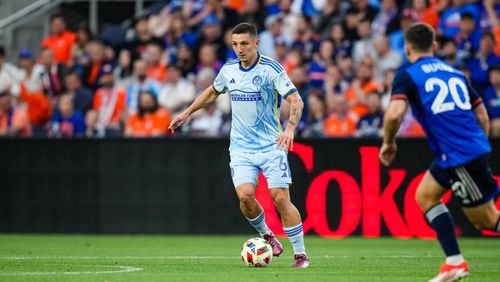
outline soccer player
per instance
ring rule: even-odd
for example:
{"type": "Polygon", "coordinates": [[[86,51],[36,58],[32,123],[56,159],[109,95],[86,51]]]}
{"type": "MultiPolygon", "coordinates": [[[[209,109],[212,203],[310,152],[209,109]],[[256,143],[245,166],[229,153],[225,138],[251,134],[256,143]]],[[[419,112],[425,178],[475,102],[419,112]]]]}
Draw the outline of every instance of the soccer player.
{"type": "Polygon", "coordinates": [[[416,192],[416,200],[431,225],[437,233],[438,240],[446,255],[446,260],[442,265],[437,276],[429,281],[457,281],[469,275],[468,265],[461,253],[457,241],[453,220],[447,208],[440,200],[449,187],[460,201],[466,216],[477,229],[500,231],[499,211],[494,207],[494,199],[500,191],[493,176],[489,164],[490,145],[487,138],[489,127],[488,116],[481,99],[460,71],[433,57],[433,50],[436,46],[434,30],[429,25],[421,23],[412,26],[405,33],[405,49],[410,65],[399,70],[393,82],[392,99],[384,117],[384,137],[379,156],[382,163],[387,166],[394,160],[397,150],[395,136],[408,103],[413,113],[426,133],[428,141],[436,157],[434,162],[426,173],[416,192]]]}
{"type": "Polygon", "coordinates": [[[274,60],[257,52],[259,42],[255,26],[248,23],[239,23],[232,31],[231,36],[233,48],[238,58],[227,63],[221,69],[212,86],[208,87],[187,109],[173,119],[169,128],[173,131],[185,123],[192,113],[214,102],[221,93],[228,92],[231,98],[232,120],[230,139],[230,165],[232,178],[240,204],[240,209],[249,222],[272,247],[274,256],[279,256],[284,249],[266,224],[263,209],[255,197],[258,174],[262,170],[268,182],[269,191],[280,214],[285,233],[290,240],[294,250],[294,268],[308,268],[310,263],[305,251],[302,226],[300,214],[290,199],[289,188],[291,177],[286,151],[293,148],[294,133],[302,113],[303,103],[299,94],[280,64],[274,60]],[[286,127],[283,132],[279,120],[280,104],[283,97],[290,105],[290,116],[286,127]]]}

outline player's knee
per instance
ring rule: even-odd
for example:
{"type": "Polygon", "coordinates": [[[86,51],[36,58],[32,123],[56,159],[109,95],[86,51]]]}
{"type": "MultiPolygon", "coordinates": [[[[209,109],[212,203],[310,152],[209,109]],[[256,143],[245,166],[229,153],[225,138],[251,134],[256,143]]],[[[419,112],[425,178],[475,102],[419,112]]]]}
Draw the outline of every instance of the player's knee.
{"type": "Polygon", "coordinates": [[[245,205],[248,205],[256,201],[255,196],[256,195],[250,194],[239,194],[238,196],[241,203],[245,205]]]}
{"type": "Polygon", "coordinates": [[[419,206],[423,211],[426,211],[438,203],[439,203],[439,199],[436,200],[434,196],[430,193],[422,189],[417,189],[415,196],[415,199],[419,206]]]}

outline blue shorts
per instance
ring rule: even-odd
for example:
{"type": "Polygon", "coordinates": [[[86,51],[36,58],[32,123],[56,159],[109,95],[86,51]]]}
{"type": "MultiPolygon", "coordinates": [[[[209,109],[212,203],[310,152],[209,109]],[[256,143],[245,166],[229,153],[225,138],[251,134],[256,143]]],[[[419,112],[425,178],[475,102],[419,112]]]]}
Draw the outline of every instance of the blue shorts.
{"type": "Polygon", "coordinates": [[[230,151],[230,164],[231,174],[234,186],[237,187],[244,183],[251,183],[256,186],[260,170],[262,170],[267,180],[269,188],[288,188],[292,181],[287,155],[287,152],[279,149],[275,149],[265,152],[250,153],[230,151]]]}
{"type": "Polygon", "coordinates": [[[439,184],[447,189],[451,188],[454,194],[461,202],[462,206],[471,207],[485,203],[497,196],[500,192],[497,182],[492,173],[489,163],[489,153],[460,166],[446,169],[441,169],[435,161],[430,168],[431,175],[436,179],[439,184]]]}

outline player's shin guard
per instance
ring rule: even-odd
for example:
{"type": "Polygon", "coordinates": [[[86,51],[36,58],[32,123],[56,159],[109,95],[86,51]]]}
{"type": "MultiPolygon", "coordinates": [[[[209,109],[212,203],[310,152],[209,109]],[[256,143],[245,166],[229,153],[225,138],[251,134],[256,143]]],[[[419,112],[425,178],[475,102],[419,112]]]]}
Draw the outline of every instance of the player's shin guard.
{"type": "Polygon", "coordinates": [[[247,219],[252,226],[258,231],[261,236],[265,234],[267,234],[271,232],[267,225],[265,221],[265,215],[263,210],[256,218],[252,219],[247,218],[247,219]]]}
{"type": "Polygon", "coordinates": [[[454,257],[461,254],[460,252],[456,236],[455,231],[453,220],[449,211],[445,205],[441,203],[433,207],[426,212],[425,216],[432,226],[437,233],[438,239],[447,257],[454,257]]]}
{"type": "Polygon", "coordinates": [[[292,245],[294,250],[294,254],[305,254],[304,235],[303,230],[302,223],[299,224],[294,226],[289,227],[285,227],[283,228],[285,233],[289,239],[292,245]]]}

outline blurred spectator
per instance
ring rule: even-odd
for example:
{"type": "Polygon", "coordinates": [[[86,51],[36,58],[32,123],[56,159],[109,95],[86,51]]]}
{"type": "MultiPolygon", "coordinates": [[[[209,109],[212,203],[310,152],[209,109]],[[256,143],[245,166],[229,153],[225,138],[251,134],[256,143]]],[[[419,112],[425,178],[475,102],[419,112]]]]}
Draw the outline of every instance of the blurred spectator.
{"type": "Polygon", "coordinates": [[[285,61],[283,66],[287,74],[288,73],[292,73],[294,69],[298,66],[303,65],[303,59],[301,51],[297,49],[291,49],[286,55],[285,61]]]}
{"type": "Polygon", "coordinates": [[[352,58],[355,63],[359,63],[364,59],[368,57],[372,58],[376,56],[375,51],[373,48],[373,37],[372,32],[370,26],[370,22],[367,20],[362,20],[359,24],[357,28],[357,34],[359,39],[354,43],[352,53],[352,58]]]}
{"type": "Polygon", "coordinates": [[[261,31],[264,27],[265,14],[265,10],[261,5],[261,1],[257,0],[245,0],[245,5],[243,9],[240,13],[240,22],[247,22],[251,23],[255,25],[258,31],[261,31]]]}
{"type": "Polygon", "coordinates": [[[86,114],[86,112],[92,108],[93,98],[93,94],[90,89],[83,86],[80,76],[74,71],[70,71],[66,73],[64,81],[67,89],[66,94],[72,97],[73,105],[74,110],[83,113],[81,114],[86,114]]]}
{"type": "Polygon", "coordinates": [[[350,56],[352,49],[352,42],[346,39],[344,30],[341,24],[336,24],[332,26],[330,33],[329,38],[334,44],[335,52],[334,52],[336,57],[339,56],[350,56]]]}
{"type": "Polygon", "coordinates": [[[212,12],[222,24],[223,31],[232,28],[237,25],[240,21],[238,12],[229,5],[228,1],[220,0],[207,0],[207,5],[212,7],[212,12]]]}
{"type": "Polygon", "coordinates": [[[167,73],[168,60],[169,60],[168,56],[163,56],[163,51],[160,45],[153,43],[149,43],[146,47],[143,56],[147,64],[147,74],[148,78],[155,80],[162,83],[166,81],[167,73]]]}
{"type": "Polygon", "coordinates": [[[190,81],[182,77],[182,74],[179,68],[175,65],[170,65],[168,71],[167,81],[163,87],[159,96],[158,100],[161,106],[165,107],[171,114],[176,115],[195,99],[195,88],[194,84],[190,81]]]}
{"type": "Polygon", "coordinates": [[[447,38],[453,39],[457,34],[459,32],[461,15],[467,12],[471,14],[478,25],[479,21],[479,11],[475,5],[466,2],[468,0],[452,0],[452,5],[443,11],[440,17],[437,33],[447,38]]]}
{"type": "Polygon", "coordinates": [[[199,53],[199,49],[203,46],[208,44],[213,45],[217,55],[218,60],[225,61],[226,51],[226,47],[223,36],[223,31],[221,28],[221,24],[218,19],[214,16],[209,16],[202,21],[201,33],[198,41],[197,48],[194,52],[198,55],[199,53]]]}
{"type": "Polygon", "coordinates": [[[326,97],[327,105],[328,116],[324,122],[324,135],[330,137],[348,137],[353,136],[359,116],[350,110],[349,103],[344,95],[332,95],[326,97]]]}
{"type": "Polygon", "coordinates": [[[47,136],[54,137],[83,137],[86,130],[86,127],[83,113],[74,109],[73,104],[73,96],[70,94],[63,94],[58,100],[58,105],[55,111],[51,121],[51,125],[47,136]]]}
{"type": "Polygon", "coordinates": [[[64,18],[62,14],[53,14],[50,19],[50,23],[51,35],[43,39],[41,46],[44,48],[52,49],[55,63],[59,63],[66,64],[70,63],[73,47],[77,40],[77,35],[71,32],[66,29],[66,23],[64,18]]]}
{"type": "Polygon", "coordinates": [[[325,0],[295,0],[292,2],[292,6],[291,8],[294,13],[298,13],[303,14],[309,17],[313,17],[319,14],[320,11],[324,9],[326,2],[325,0]]]}
{"type": "MultiPolygon", "coordinates": [[[[429,24],[435,29],[437,28],[439,21],[439,14],[429,0],[412,0],[411,10],[408,11],[415,22],[424,22],[429,24]]],[[[446,1],[441,1],[444,2],[446,1]]]]}
{"type": "Polygon", "coordinates": [[[198,63],[195,70],[197,73],[200,69],[205,68],[210,68],[214,70],[214,71],[218,73],[220,69],[221,69],[223,64],[222,63],[217,57],[216,46],[215,46],[211,44],[202,44],[199,50],[198,57],[198,63]]]}
{"type": "MultiPolygon", "coordinates": [[[[225,62],[227,62],[237,58],[236,52],[234,50],[232,46],[232,29],[227,29],[224,34],[224,40],[226,53],[225,56],[225,62]]],[[[261,47],[262,41],[259,44],[259,48],[261,47]]],[[[276,51],[277,53],[277,49],[272,51],[276,51]]]]}
{"type": "Polygon", "coordinates": [[[340,68],[333,64],[330,65],[326,67],[326,76],[324,86],[324,90],[327,96],[328,95],[344,95],[342,94],[346,92],[349,87],[349,82],[344,79],[341,74],[340,68]]]}
{"type": "Polygon", "coordinates": [[[382,81],[387,71],[393,69],[398,69],[402,65],[403,61],[401,54],[392,50],[389,44],[387,37],[383,36],[376,36],[373,40],[373,45],[375,52],[375,57],[373,57],[374,63],[378,71],[376,76],[376,80],[382,81]]]}
{"type": "Polygon", "coordinates": [[[13,98],[10,93],[8,89],[0,90],[0,137],[27,137],[31,136],[31,126],[29,120],[28,114],[26,110],[23,106],[15,106],[13,102],[13,98]]]}
{"type": "Polygon", "coordinates": [[[64,79],[64,75],[66,71],[66,67],[62,63],[58,63],[54,60],[53,51],[52,49],[45,48],[41,50],[39,60],[40,63],[43,67],[43,72],[41,76],[42,81],[42,85],[44,92],[49,98],[51,100],[63,93],[65,90],[64,79]]]}
{"type": "Polygon", "coordinates": [[[457,46],[458,51],[457,56],[459,61],[464,62],[468,62],[472,58],[479,48],[480,41],[481,37],[481,31],[477,27],[473,17],[471,13],[466,12],[461,15],[459,32],[457,34],[454,39],[457,46]]]}
{"type": "Polygon", "coordinates": [[[85,85],[94,91],[100,87],[99,83],[100,79],[103,74],[103,67],[109,63],[106,57],[104,45],[100,42],[96,41],[93,41],[88,44],[88,50],[90,58],[90,61],[88,65],[83,67],[82,79],[85,85]]]}
{"type": "Polygon", "coordinates": [[[265,23],[265,27],[266,29],[259,34],[259,38],[260,42],[258,47],[258,51],[262,54],[270,57],[276,60],[276,41],[281,34],[281,29],[282,21],[280,15],[271,15],[266,18],[265,23]]]}
{"type": "Polygon", "coordinates": [[[80,65],[86,65],[88,60],[88,55],[86,51],[87,46],[94,38],[94,37],[88,26],[85,24],[80,24],[77,29],[76,32],[77,39],[71,51],[71,59],[68,63],[68,66],[71,67],[75,64],[80,65]]]}
{"type": "Polygon", "coordinates": [[[496,43],[497,43],[495,47],[495,53],[500,56],[500,24],[499,20],[500,16],[500,3],[496,0],[486,0],[484,1],[483,2],[484,8],[487,15],[487,20],[485,21],[491,25],[491,29],[494,35],[496,43]]]}
{"type": "Polygon", "coordinates": [[[127,83],[129,79],[132,74],[132,60],[131,56],[130,51],[126,49],[122,49],[119,53],[118,59],[118,63],[114,70],[114,74],[118,85],[123,85],[127,83]]]}
{"type": "Polygon", "coordinates": [[[347,2],[339,0],[327,0],[324,8],[320,12],[316,26],[315,24],[315,29],[321,36],[327,36],[333,25],[339,25],[341,24],[347,10],[349,8],[349,4],[347,2]]]}
{"type": "Polygon", "coordinates": [[[139,94],[143,92],[148,92],[153,94],[157,98],[161,90],[161,85],[155,80],[147,76],[147,71],[148,71],[146,62],[143,60],[136,60],[134,63],[134,68],[133,75],[130,80],[126,87],[126,106],[128,110],[128,114],[130,115],[136,112],[138,108],[139,100],[139,94]]]}
{"type": "Polygon", "coordinates": [[[93,111],[90,111],[86,114],[96,118],[87,118],[96,122],[89,123],[87,122],[90,131],[95,130],[98,137],[114,137],[121,136],[122,126],[122,122],[124,121],[125,111],[126,94],[125,90],[115,85],[115,81],[113,73],[113,66],[108,64],[103,66],[103,71],[100,80],[101,87],[95,93],[93,104],[93,111]]]}
{"type": "Polygon", "coordinates": [[[307,96],[307,108],[306,125],[304,129],[301,133],[301,136],[307,138],[316,138],[324,136],[324,126],[326,115],[326,107],[323,94],[322,96],[320,92],[315,91],[311,91],[307,96]]]}
{"type": "Polygon", "coordinates": [[[487,109],[490,120],[491,127],[490,132],[492,137],[500,137],[500,64],[490,67],[489,74],[489,78],[491,85],[487,89],[484,94],[484,103],[487,109]]]}
{"type": "Polygon", "coordinates": [[[336,62],[339,67],[339,69],[341,73],[342,78],[349,83],[353,81],[355,77],[353,59],[349,56],[339,56],[336,58],[336,62]]]}
{"type": "Polygon", "coordinates": [[[303,14],[298,17],[295,39],[292,44],[292,48],[298,50],[302,53],[302,57],[304,61],[308,62],[312,60],[314,53],[318,51],[319,47],[320,36],[314,31],[312,26],[311,19],[303,14]]]}
{"type": "MultiPolygon", "coordinates": [[[[196,61],[192,52],[186,44],[181,44],[178,49],[177,52],[175,64],[177,68],[181,71],[183,77],[187,78],[191,76],[194,72],[196,64],[196,61]]],[[[168,76],[167,74],[167,78],[168,80],[168,76]]]]}
{"type": "Polygon", "coordinates": [[[390,43],[391,49],[392,49],[402,55],[403,61],[406,61],[405,45],[404,40],[404,32],[415,22],[416,22],[412,16],[412,12],[408,9],[404,9],[401,13],[399,18],[399,22],[400,28],[390,33],[388,37],[390,43]]]}
{"type": "Polygon", "coordinates": [[[392,84],[395,76],[396,70],[392,69],[387,71],[383,81],[383,92],[381,98],[381,108],[384,113],[387,109],[389,105],[391,99],[392,89],[392,84]]]}
{"type": "Polygon", "coordinates": [[[0,92],[3,92],[8,89],[13,85],[13,83],[17,82],[19,79],[20,74],[18,68],[13,65],[5,61],[5,57],[6,55],[4,47],[0,46],[0,92]]]}
{"type": "Polygon", "coordinates": [[[279,3],[280,14],[282,18],[282,34],[285,40],[287,45],[291,44],[295,38],[296,30],[297,28],[298,14],[291,12],[291,6],[292,0],[281,0],[279,3]]]}
{"type": "Polygon", "coordinates": [[[29,121],[32,127],[32,135],[35,137],[44,137],[46,134],[46,125],[52,114],[52,107],[51,102],[46,95],[44,95],[40,79],[43,69],[42,65],[35,65],[33,54],[28,50],[23,50],[18,54],[19,64],[22,76],[19,84],[12,88],[13,92],[10,93],[19,96],[26,105],[27,112],[29,117],[29,121]]]}
{"type": "Polygon", "coordinates": [[[375,17],[372,23],[372,30],[375,35],[387,35],[396,30],[400,28],[399,25],[399,19],[400,17],[396,0],[381,0],[381,8],[375,17]]]}
{"type": "Polygon", "coordinates": [[[491,32],[485,32],[482,36],[480,41],[479,50],[475,55],[468,65],[468,67],[471,73],[471,82],[474,87],[479,93],[483,93],[483,92],[489,85],[488,74],[488,70],[490,66],[496,65],[500,64],[500,57],[494,53],[495,39],[491,32]]]}
{"type": "Polygon", "coordinates": [[[135,33],[133,38],[127,42],[127,47],[131,54],[133,60],[139,58],[146,47],[146,45],[152,42],[162,45],[162,40],[154,36],[150,30],[148,24],[148,17],[144,16],[138,18],[135,23],[134,28],[135,33]]]}
{"type": "Polygon", "coordinates": [[[368,0],[350,0],[351,7],[346,11],[346,14],[344,24],[347,38],[351,41],[357,40],[359,38],[357,32],[357,26],[363,21],[367,21],[369,26],[378,13],[378,9],[374,6],[370,5],[368,0]]]}
{"type": "Polygon", "coordinates": [[[438,57],[444,61],[451,66],[456,68],[461,64],[462,64],[458,59],[457,53],[458,54],[457,46],[454,41],[455,40],[444,38],[438,43],[440,43],[441,47],[440,47],[438,52],[437,53],[438,57]]]}
{"type": "Polygon", "coordinates": [[[199,137],[215,137],[220,136],[220,131],[222,127],[224,119],[223,118],[223,112],[217,108],[216,104],[214,103],[204,108],[199,115],[194,116],[190,122],[189,135],[199,137]]]}
{"type": "Polygon", "coordinates": [[[366,115],[361,116],[357,124],[355,133],[354,134],[355,137],[382,137],[383,116],[383,112],[381,106],[381,98],[379,93],[375,92],[370,92],[367,96],[366,100],[369,111],[366,115]]]}
{"type": "Polygon", "coordinates": [[[195,48],[197,41],[196,33],[190,30],[187,25],[186,19],[179,13],[174,13],[171,17],[171,23],[168,27],[167,33],[163,36],[166,47],[170,53],[175,53],[180,43],[187,44],[191,48],[195,48]]]}
{"type": "MultiPolygon", "coordinates": [[[[305,66],[299,65],[293,69],[293,71],[289,74],[290,79],[295,86],[303,101],[304,105],[303,112],[301,118],[301,124],[298,125],[299,131],[303,126],[302,122],[304,122],[308,114],[307,100],[307,96],[309,92],[313,87],[310,82],[309,76],[307,75],[307,71],[305,66]]],[[[285,113],[282,110],[282,117],[285,113]]],[[[288,117],[287,113],[284,118],[288,117]]],[[[283,103],[288,106],[288,104],[283,103]]]]}
{"type": "Polygon", "coordinates": [[[285,65],[286,58],[288,51],[288,47],[287,47],[285,39],[282,37],[278,37],[275,42],[275,60],[281,64],[281,65],[285,65]]]}
{"type": "Polygon", "coordinates": [[[362,116],[368,113],[368,108],[366,104],[366,95],[372,92],[377,92],[381,91],[383,86],[381,83],[374,79],[374,67],[373,61],[369,59],[365,59],[359,64],[357,68],[356,77],[352,83],[350,88],[346,91],[345,95],[350,106],[352,111],[359,116],[362,116]]]}
{"type": "Polygon", "coordinates": [[[319,52],[315,53],[313,57],[313,61],[309,64],[308,73],[310,82],[313,87],[322,87],[325,80],[326,72],[326,66],[333,64],[334,52],[334,45],[330,40],[326,39],[321,41],[319,49],[319,52]]]}
{"type": "Polygon", "coordinates": [[[139,102],[134,112],[127,121],[125,133],[126,136],[137,137],[157,137],[166,136],[168,133],[168,128],[171,118],[170,113],[159,105],[155,94],[146,91],[139,94],[139,102]]]}
{"type": "Polygon", "coordinates": [[[398,136],[405,137],[417,138],[418,137],[426,137],[425,133],[419,123],[414,117],[411,112],[411,108],[408,108],[408,109],[403,117],[398,133],[398,136]]]}

